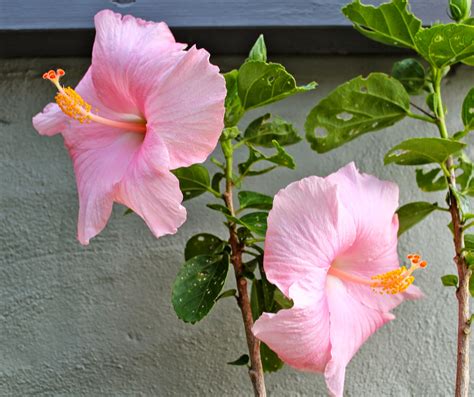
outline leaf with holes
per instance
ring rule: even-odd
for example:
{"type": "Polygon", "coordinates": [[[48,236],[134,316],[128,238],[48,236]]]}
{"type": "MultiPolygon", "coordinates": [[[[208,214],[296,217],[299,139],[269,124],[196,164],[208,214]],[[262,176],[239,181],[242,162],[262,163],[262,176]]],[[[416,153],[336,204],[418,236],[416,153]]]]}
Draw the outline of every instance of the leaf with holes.
{"type": "Polygon", "coordinates": [[[419,54],[423,56],[430,64],[438,68],[442,68],[457,63],[474,55],[474,26],[469,26],[462,24],[456,24],[447,24],[437,25],[430,28],[419,31],[415,37],[415,41],[419,54]]]}
{"type": "Polygon", "coordinates": [[[269,196],[260,193],[248,191],[240,191],[238,194],[238,198],[241,210],[243,209],[250,208],[266,210],[271,210],[273,202],[273,198],[269,196]]]}
{"type": "Polygon", "coordinates": [[[416,181],[418,186],[422,191],[427,192],[432,192],[434,191],[445,190],[447,187],[446,179],[443,173],[440,176],[441,168],[436,168],[425,172],[421,169],[416,169],[416,181]]]}
{"type": "Polygon", "coordinates": [[[172,171],[179,180],[180,188],[183,194],[183,201],[191,199],[200,195],[204,193],[210,189],[210,179],[208,171],[203,165],[196,164],[189,167],[176,169],[177,170],[172,171]]]}
{"type": "Polygon", "coordinates": [[[268,113],[251,122],[245,131],[244,136],[245,141],[257,146],[268,147],[273,147],[273,140],[277,141],[282,146],[286,146],[298,143],[301,139],[293,125],[287,122],[278,116],[271,118],[271,114],[268,113]]]}
{"type": "Polygon", "coordinates": [[[320,153],[329,151],[368,132],[380,130],[389,126],[404,118],[409,110],[410,98],[402,84],[397,80],[383,73],[372,73],[366,78],[358,77],[338,87],[316,105],[308,115],[305,124],[306,136],[313,149],[320,153]],[[315,135],[320,129],[324,132],[323,136],[315,135]]]}
{"type": "Polygon", "coordinates": [[[357,0],[345,6],[342,11],[347,18],[353,22],[354,26],[360,33],[373,40],[386,44],[400,47],[415,48],[414,39],[416,33],[422,29],[422,25],[421,20],[416,17],[410,12],[407,0],[393,0],[389,3],[385,3],[377,7],[361,4],[360,0],[357,0]]]}
{"type": "Polygon", "coordinates": [[[462,109],[462,119],[464,126],[470,130],[474,129],[474,88],[471,88],[464,100],[463,102],[462,109]]]}
{"type": "Polygon", "coordinates": [[[454,140],[439,138],[412,138],[402,142],[391,149],[384,157],[384,164],[394,163],[400,165],[419,165],[433,163],[442,163],[446,161],[450,155],[458,152],[464,148],[466,144],[454,140]]]}
{"type": "Polygon", "coordinates": [[[252,169],[253,165],[261,161],[267,161],[276,164],[277,166],[281,166],[292,169],[296,167],[293,157],[287,153],[285,149],[280,146],[274,139],[273,144],[278,151],[272,155],[266,155],[262,152],[258,150],[250,144],[247,144],[249,151],[249,158],[243,163],[238,164],[239,173],[243,176],[257,176],[273,170],[276,166],[269,167],[257,170],[252,169]]]}
{"type": "Polygon", "coordinates": [[[421,93],[424,86],[426,78],[425,71],[424,67],[417,60],[412,58],[408,58],[401,61],[397,62],[393,65],[392,72],[392,76],[402,83],[402,84],[410,95],[417,95],[421,93]]]}
{"type": "Polygon", "coordinates": [[[249,56],[247,59],[248,60],[267,62],[267,49],[265,43],[263,34],[261,34],[258,38],[257,40],[250,51],[249,56]]]}
{"type": "Polygon", "coordinates": [[[194,323],[199,321],[207,315],[214,305],[224,285],[226,279],[229,263],[229,258],[227,254],[214,256],[206,255],[196,256],[185,262],[182,268],[179,272],[172,287],[172,303],[178,318],[186,322],[194,323]]]}
{"type": "Polygon", "coordinates": [[[400,207],[397,211],[399,223],[398,237],[399,236],[421,221],[438,208],[437,203],[421,202],[413,202],[400,207]]]}
{"type": "Polygon", "coordinates": [[[222,253],[225,247],[226,243],[218,237],[211,234],[205,233],[201,233],[191,237],[186,244],[184,253],[186,261],[194,257],[204,255],[211,255],[218,254],[222,253]]]}

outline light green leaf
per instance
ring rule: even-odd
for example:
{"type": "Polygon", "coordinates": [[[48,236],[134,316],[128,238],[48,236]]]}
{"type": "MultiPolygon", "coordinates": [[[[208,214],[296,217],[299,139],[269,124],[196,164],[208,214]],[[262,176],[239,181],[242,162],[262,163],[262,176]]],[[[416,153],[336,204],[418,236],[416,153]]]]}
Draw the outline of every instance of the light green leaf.
{"type": "Polygon", "coordinates": [[[265,43],[263,34],[261,34],[250,51],[249,56],[247,59],[248,60],[258,61],[265,62],[267,61],[267,51],[265,43]]]}
{"type": "Polygon", "coordinates": [[[292,95],[302,92],[312,90],[317,86],[314,82],[304,86],[296,86],[296,82],[293,76],[288,73],[282,65],[274,63],[267,63],[259,61],[247,61],[240,67],[237,78],[238,86],[238,92],[242,107],[246,110],[266,105],[280,100],[292,95]]]}
{"type": "Polygon", "coordinates": [[[416,181],[418,186],[422,191],[427,192],[432,192],[434,191],[445,190],[447,187],[446,179],[443,173],[439,176],[441,170],[439,167],[434,169],[430,170],[425,173],[422,169],[416,169],[416,181]]]}
{"type": "Polygon", "coordinates": [[[462,120],[465,127],[471,130],[474,129],[474,88],[471,88],[464,100],[463,102],[462,109],[462,120]]]}
{"type": "Polygon", "coordinates": [[[174,282],[172,290],[172,303],[178,318],[186,322],[194,323],[199,321],[207,315],[212,308],[224,285],[226,279],[229,262],[228,254],[214,256],[206,255],[196,256],[185,262],[182,268],[179,272],[174,282]]]}
{"type": "Polygon", "coordinates": [[[412,138],[402,142],[394,147],[385,155],[384,162],[386,164],[394,163],[400,165],[419,165],[433,163],[443,163],[451,155],[463,149],[466,145],[460,142],[441,138],[412,138]]]}
{"type": "Polygon", "coordinates": [[[238,194],[238,198],[241,210],[246,208],[250,208],[266,210],[271,210],[273,202],[273,198],[269,196],[260,193],[248,191],[240,191],[238,194]]]}
{"type": "Polygon", "coordinates": [[[441,277],[441,281],[444,286],[450,286],[457,287],[458,283],[458,278],[456,275],[450,274],[449,275],[445,275],[441,277]]]}
{"type": "Polygon", "coordinates": [[[474,26],[470,26],[461,24],[443,24],[434,26],[430,28],[422,30],[415,36],[415,41],[419,54],[423,56],[430,64],[438,68],[442,68],[457,63],[474,55],[474,26]]]}
{"type": "Polygon", "coordinates": [[[223,252],[226,243],[218,237],[211,234],[205,233],[201,233],[193,236],[188,240],[186,244],[184,253],[186,261],[194,257],[202,255],[208,255],[219,254],[223,252]]]}
{"type": "Polygon", "coordinates": [[[245,141],[258,146],[267,147],[273,147],[272,141],[275,140],[282,146],[286,146],[294,144],[302,140],[301,139],[292,124],[288,123],[277,115],[271,119],[271,114],[268,113],[251,122],[245,131],[244,136],[245,141]]]}
{"type": "Polygon", "coordinates": [[[399,225],[398,236],[399,236],[415,225],[421,221],[438,208],[437,203],[419,202],[413,202],[400,207],[397,211],[399,221],[399,225]]]}
{"type": "Polygon", "coordinates": [[[244,354],[235,360],[227,363],[228,365],[243,366],[247,365],[249,362],[249,356],[246,354],[244,354]]]}
{"type": "Polygon", "coordinates": [[[368,132],[380,130],[392,125],[406,116],[410,105],[410,97],[401,83],[397,80],[383,73],[372,73],[366,78],[358,77],[338,87],[312,109],[305,122],[306,136],[313,149],[320,153],[329,151],[368,132]]]}
{"type": "Polygon", "coordinates": [[[224,121],[225,127],[231,127],[237,125],[239,121],[243,115],[245,111],[242,106],[240,98],[238,92],[238,70],[233,70],[229,72],[224,74],[224,77],[226,82],[227,94],[225,100],[225,112],[224,121]]]}
{"type": "Polygon", "coordinates": [[[474,251],[474,234],[465,234],[464,236],[464,240],[465,248],[468,250],[474,251]]]}
{"type": "Polygon", "coordinates": [[[203,165],[196,164],[189,167],[176,169],[177,170],[172,171],[179,180],[180,188],[183,194],[183,201],[185,201],[198,196],[210,190],[210,179],[208,171],[203,165]]]}
{"type": "Polygon", "coordinates": [[[342,9],[343,14],[354,23],[354,27],[361,33],[372,40],[386,44],[400,47],[415,48],[414,39],[417,32],[422,29],[421,24],[421,20],[416,17],[410,12],[407,0],[393,0],[389,3],[385,3],[377,7],[361,4],[360,0],[356,0],[342,9]]]}
{"type": "Polygon", "coordinates": [[[406,90],[410,95],[418,95],[422,90],[425,84],[426,77],[424,67],[415,59],[411,58],[407,58],[394,64],[392,70],[392,76],[402,83],[406,90]]]}
{"type": "Polygon", "coordinates": [[[456,176],[456,181],[459,185],[462,193],[470,196],[474,195],[474,181],[473,176],[474,164],[469,160],[465,154],[462,154],[459,160],[459,167],[462,171],[462,174],[456,176]]]}

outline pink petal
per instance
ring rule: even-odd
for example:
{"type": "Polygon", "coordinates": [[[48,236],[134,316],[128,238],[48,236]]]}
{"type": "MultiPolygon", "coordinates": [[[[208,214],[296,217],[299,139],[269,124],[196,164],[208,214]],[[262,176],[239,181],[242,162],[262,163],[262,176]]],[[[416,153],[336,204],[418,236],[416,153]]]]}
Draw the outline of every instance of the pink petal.
{"type": "Polygon", "coordinates": [[[186,218],[186,210],[181,204],[183,197],[180,189],[178,180],[165,166],[161,166],[156,160],[161,158],[164,145],[159,136],[153,131],[149,130],[141,147],[136,153],[122,180],[117,186],[115,200],[127,206],[144,219],[146,223],[156,237],[176,233],[178,227],[182,225],[186,218]]]}
{"type": "Polygon", "coordinates": [[[174,38],[166,24],[145,21],[129,15],[123,16],[108,10],[104,10],[95,15],[96,36],[93,49],[92,64],[94,84],[100,99],[110,108],[118,112],[138,115],[143,114],[144,110],[137,96],[141,88],[149,87],[155,78],[159,78],[162,71],[163,62],[167,65],[172,53],[182,50],[186,45],[175,42],[174,38]]]}
{"type": "Polygon", "coordinates": [[[337,187],[323,179],[313,176],[291,184],[286,188],[279,191],[275,197],[273,207],[269,215],[265,246],[264,266],[268,279],[279,287],[283,293],[288,294],[290,286],[298,280],[309,277],[320,269],[327,269],[339,253],[351,246],[355,236],[355,228],[351,217],[345,208],[341,206],[337,187]]]}
{"type": "Polygon", "coordinates": [[[329,322],[329,314],[328,307],[324,293],[325,288],[326,272],[320,268],[312,276],[316,276],[311,281],[307,280],[301,283],[294,284],[290,289],[290,295],[294,300],[294,308],[282,310],[275,314],[271,313],[264,313],[255,323],[252,330],[256,337],[267,344],[286,363],[300,370],[316,372],[323,372],[330,357],[329,322]]]}
{"type": "Polygon", "coordinates": [[[41,113],[39,113],[33,117],[33,125],[40,135],[52,136],[60,132],[64,131],[69,123],[68,117],[64,114],[56,103],[49,103],[45,107],[41,113]]]}
{"type": "Polygon", "coordinates": [[[145,116],[148,122],[163,139],[170,155],[170,168],[173,169],[203,162],[215,148],[223,128],[224,102],[226,94],[225,81],[218,68],[209,62],[209,52],[193,47],[174,64],[156,83],[155,89],[148,95],[145,101],[145,116]]]}
{"type": "Polygon", "coordinates": [[[339,279],[332,276],[328,276],[326,292],[328,303],[330,322],[330,330],[331,358],[327,365],[325,372],[326,383],[332,395],[338,397],[343,397],[345,370],[346,366],[363,343],[379,328],[384,324],[395,317],[391,314],[374,310],[362,304],[352,297],[343,284],[339,279]]]}

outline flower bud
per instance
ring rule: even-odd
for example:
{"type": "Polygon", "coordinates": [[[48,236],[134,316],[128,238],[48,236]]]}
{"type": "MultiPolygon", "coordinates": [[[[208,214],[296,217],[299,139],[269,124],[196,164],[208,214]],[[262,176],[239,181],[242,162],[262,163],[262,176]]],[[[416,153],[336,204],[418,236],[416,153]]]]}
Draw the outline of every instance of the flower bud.
{"type": "Polygon", "coordinates": [[[461,22],[466,19],[470,17],[472,0],[449,0],[449,7],[451,20],[452,19],[457,22],[461,22]]]}

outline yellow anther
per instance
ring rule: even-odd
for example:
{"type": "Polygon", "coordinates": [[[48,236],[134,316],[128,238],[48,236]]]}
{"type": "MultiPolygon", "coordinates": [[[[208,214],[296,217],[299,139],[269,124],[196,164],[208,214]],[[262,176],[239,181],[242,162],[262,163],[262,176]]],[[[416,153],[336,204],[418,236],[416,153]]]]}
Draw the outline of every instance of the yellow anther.
{"type": "Polygon", "coordinates": [[[82,97],[73,89],[71,87],[67,87],[62,89],[55,97],[56,102],[63,112],[70,117],[82,123],[90,121],[90,117],[91,105],[84,101],[82,97]]]}

